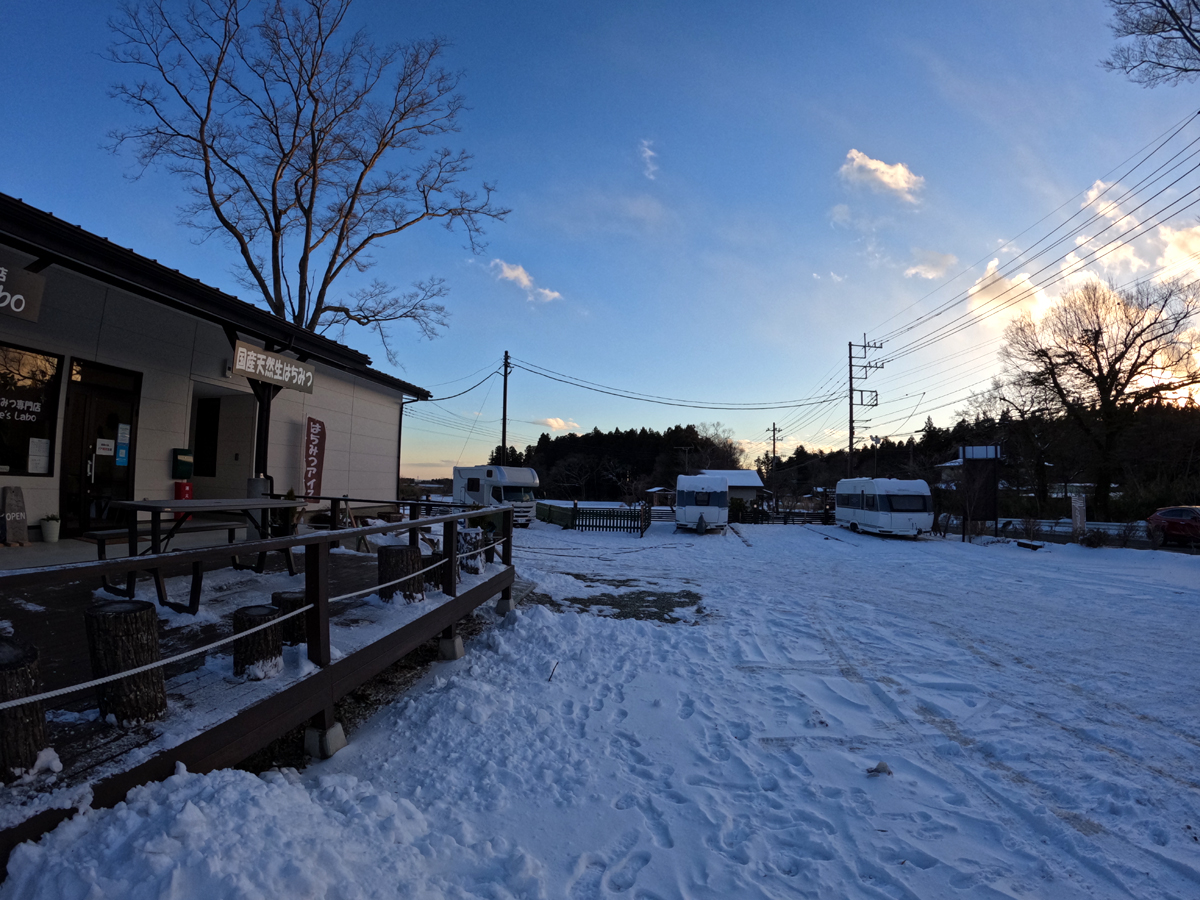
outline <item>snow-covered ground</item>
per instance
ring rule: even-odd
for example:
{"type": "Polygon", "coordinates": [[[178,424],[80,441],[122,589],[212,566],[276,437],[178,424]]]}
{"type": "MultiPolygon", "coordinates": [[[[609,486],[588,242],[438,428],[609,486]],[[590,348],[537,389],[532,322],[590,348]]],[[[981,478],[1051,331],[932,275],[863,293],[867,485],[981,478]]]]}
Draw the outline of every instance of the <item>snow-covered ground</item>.
{"type": "Polygon", "coordinates": [[[134,791],[118,809],[84,812],[41,841],[15,851],[0,898],[547,898],[1124,898],[1200,897],[1200,668],[1196,664],[1200,558],[1143,551],[1053,546],[1034,552],[1003,544],[887,540],[814,526],[741,526],[741,534],[695,538],[656,524],[645,537],[568,532],[537,522],[517,537],[518,572],[560,603],[521,608],[469,646],[466,659],[436,666],[409,695],[352,736],[349,748],[304,772],[188,774],[134,791]],[[890,774],[868,775],[882,761],[890,774]]]}

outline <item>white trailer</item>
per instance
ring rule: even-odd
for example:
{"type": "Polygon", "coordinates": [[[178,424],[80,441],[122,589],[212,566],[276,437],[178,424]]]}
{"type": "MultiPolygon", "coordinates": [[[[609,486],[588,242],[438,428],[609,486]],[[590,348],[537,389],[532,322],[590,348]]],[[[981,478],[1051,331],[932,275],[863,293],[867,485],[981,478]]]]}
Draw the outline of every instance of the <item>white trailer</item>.
{"type": "Polygon", "coordinates": [[[700,535],[711,529],[724,531],[728,523],[728,504],[729,490],[728,481],[724,476],[701,475],[693,476],[679,475],[677,479],[675,513],[676,528],[694,529],[700,535]]]}
{"type": "Polygon", "coordinates": [[[932,498],[929,486],[924,480],[904,480],[889,478],[854,478],[840,480],[836,487],[836,523],[853,531],[871,532],[883,535],[901,535],[916,536],[933,530],[932,498]]]}
{"type": "Polygon", "coordinates": [[[528,527],[536,513],[535,489],[539,487],[538,475],[534,469],[524,467],[477,466],[473,467],[453,467],[453,498],[455,502],[476,505],[487,508],[512,505],[514,512],[514,524],[519,527],[528,527]]]}

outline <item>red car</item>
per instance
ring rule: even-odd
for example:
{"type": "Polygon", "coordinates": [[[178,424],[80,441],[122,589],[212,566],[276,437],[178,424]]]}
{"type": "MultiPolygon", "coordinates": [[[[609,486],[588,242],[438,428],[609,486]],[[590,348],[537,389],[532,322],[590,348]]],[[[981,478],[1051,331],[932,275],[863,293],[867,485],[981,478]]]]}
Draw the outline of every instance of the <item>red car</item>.
{"type": "Polygon", "coordinates": [[[1174,541],[1184,545],[1200,541],[1200,507],[1190,506],[1178,506],[1159,509],[1146,519],[1149,526],[1155,526],[1161,530],[1164,545],[1174,541]]]}

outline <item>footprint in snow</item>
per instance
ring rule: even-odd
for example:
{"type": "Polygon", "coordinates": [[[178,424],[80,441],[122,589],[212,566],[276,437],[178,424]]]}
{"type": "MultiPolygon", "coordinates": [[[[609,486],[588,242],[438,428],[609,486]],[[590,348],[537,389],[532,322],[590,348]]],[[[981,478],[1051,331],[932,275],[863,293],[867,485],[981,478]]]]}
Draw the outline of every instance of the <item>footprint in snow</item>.
{"type": "Polygon", "coordinates": [[[640,872],[651,860],[651,855],[643,850],[630,855],[617,870],[611,873],[607,880],[609,889],[618,892],[624,892],[633,887],[640,872]]]}
{"type": "Polygon", "coordinates": [[[681,697],[681,704],[678,714],[680,719],[686,720],[694,714],[694,700],[684,693],[681,697]]]}

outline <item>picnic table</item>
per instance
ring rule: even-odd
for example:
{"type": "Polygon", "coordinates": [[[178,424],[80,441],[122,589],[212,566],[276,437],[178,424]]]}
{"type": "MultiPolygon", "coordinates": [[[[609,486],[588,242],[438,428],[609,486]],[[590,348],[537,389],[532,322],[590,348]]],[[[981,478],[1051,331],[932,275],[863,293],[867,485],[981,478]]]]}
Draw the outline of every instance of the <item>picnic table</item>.
{"type": "MultiPolygon", "coordinates": [[[[279,509],[293,509],[304,504],[302,500],[251,498],[121,501],[112,501],[109,507],[128,510],[132,513],[127,528],[130,558],[137,558],[139,541],[143,534],[137,513],[150,513],[149,530],[150,546],[146,552],[157,556],[193,515],[205,513],[236,513],[242,515],[258,532],[260,537],[268,537],[267,511],[279,509]],[[164,518],[168,519],[170,526],[164,533],[164,518]]],[[[169,601],[161,571],[157,568],[147,569],[153,576],[159,604],[177,611],[195,614],[198,610],[203,578],[203,563],[197,561],[192,563],[193,573],[189,604],[185,606],[169,601]]],[[[105,589],[120,596],[133,597],[136,571],[130,570],[124,590],[105,584],[105,589]]],[[[241,566],[234,557],[234,568],[250,568],[261,573],[265,564],[266,553],[260,553],[255,566],[241,566]]],[[[284,551],[289,573],[295,575],[295,567],[290,552],[284,551]]]]}

